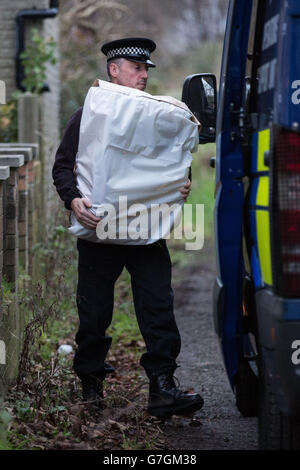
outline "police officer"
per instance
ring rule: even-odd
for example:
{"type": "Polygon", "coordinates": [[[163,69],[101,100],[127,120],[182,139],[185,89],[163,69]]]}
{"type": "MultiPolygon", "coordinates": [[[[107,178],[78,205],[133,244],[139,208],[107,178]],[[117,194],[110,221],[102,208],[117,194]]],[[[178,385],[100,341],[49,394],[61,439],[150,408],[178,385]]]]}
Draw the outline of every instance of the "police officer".
{"type": "MultiPolygon", "coordinates": [[[[78,282],[76,299],[80,323],[76,337],[77,349],[74,360],[74,370],[82,382],[83,400],[93,401],[101,406],[103,395],[103,382],[109,370],[105,362],[112,338],[105,333],[112,321],[114,286],[124,267],[129,271],[137,320],[147,348],[140,361],[149,379],[149,394],[148,411],[151,415],[162,417],[193,412],[201,408],[203,404],[203,398],[197,394],[185,394],[175,386],[173,375],[177,366],[176,359],[180,352],[181,342],[173,311],[173,293],[171,285],[171,263],[166,241],[162,240],[146,245],[119,245],[91,242],[78,238],[77,243],[78,255],[78,282]]],[[[56,154],[52,175],[57,190],[67,209],[72,210],[80,223],[86,228],[95,229],[100,219],[92,214],[88,209],[91,205],[90,201],[82,197],[77,188],[73,170],[78,147],[80,123],[83,108],[79,108],[71,117],[67,125],[61,142],[56,154]]],[[[100,49],[107,57],[107,69],[110,82],[142,90],[146,88],[149,67],[156,67],[149,57],[157,46],[152,40],[144,38],[125,38],[106,43],[100,49]]],[[[182,197],[186,201],[191,185],[189,180],[181,190],[182,197]]]]}

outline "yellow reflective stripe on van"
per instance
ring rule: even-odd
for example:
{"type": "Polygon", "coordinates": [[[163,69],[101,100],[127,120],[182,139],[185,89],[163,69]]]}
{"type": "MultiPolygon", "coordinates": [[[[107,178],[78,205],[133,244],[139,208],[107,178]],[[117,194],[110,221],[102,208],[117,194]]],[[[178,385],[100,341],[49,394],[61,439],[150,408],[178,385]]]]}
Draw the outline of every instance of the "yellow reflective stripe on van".
{"type": "Polygon", "coordinates": [[[259,132],[258,135],[258,154],[257,167],[257,171],[267,171],[270,169],[264,163],[264,153],[268,151],[269,151],[270,145],[270,129],[266,129],[264,130],[259,132]]]}
{"type": "Polygon", "coordinates": [[[259,206],[268,206],[269,204],[269,176],[260,176],[258,186],[256,198],[256,205],[259,206]]]}
{"type": "Polygon", "coordinates": [[[258,246],[258,251],[260,263],[261,273],[263,282],[269,285],[272,285],[272,279],[271,258],[270,235],[270,219],[268,211],[261,210],[257,210],[256,213],[257,240],[258,246]]]}
{"type": "MultiPolygon", "coordinates": [[[[256,206],[265,207],[265,210],[256,209],[256,220],[257,242],[262,279],[265,284],[272,285],[271,249],[270,232],[270,216],[268,208],[269,204],[269,175],[258,175],[259,180],[257,189],[256,200],[256,206]]],[[[270,129],[265,129],[265,130],[258,132],[257,166],[257,172],[269,171],[269,167],[264,164],[264,154],[269,151],[270,145],[270,129]]]]}

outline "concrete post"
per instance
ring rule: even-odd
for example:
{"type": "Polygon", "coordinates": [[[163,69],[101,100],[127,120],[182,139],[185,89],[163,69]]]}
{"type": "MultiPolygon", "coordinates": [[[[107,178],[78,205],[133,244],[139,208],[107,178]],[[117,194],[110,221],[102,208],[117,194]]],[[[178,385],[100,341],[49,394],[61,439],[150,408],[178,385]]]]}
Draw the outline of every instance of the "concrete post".
{"type": "Polygon", "coordinates": [[[39,157],[39,147],[38,143],[15,142],[14,142],[10,142],[12,143],[0,143],[0,151],[3,150],[5,150],[9,148],[18,148],[16,149],[22,148],[26,148],[24,149],[30,148],[32,151],[32,158],[33,160],[37,160],[39,157]]]}
{"type": "Polygon", "coordinates": [[[46,221],[44,181],[44,154],[43,149],[45,136],[40,131],[40,104],[43,97],[26,91],[18,100],[18,142],[25,142],[38,143],[39,145],[40,162],[39,175],[39,181],[34,182],[36,189],[33,201],[34,203],[34,212],[37,211],[39,223],[37,227],[38,233],[37,238],[44,241],[46,234],[46,221]]]}
{"type": "Polygon", "coordinates": [[[39,143],[39,96],[34,94],[27,92],[19,97],[18,102],[18,141],[21,142],[39,143]]]}

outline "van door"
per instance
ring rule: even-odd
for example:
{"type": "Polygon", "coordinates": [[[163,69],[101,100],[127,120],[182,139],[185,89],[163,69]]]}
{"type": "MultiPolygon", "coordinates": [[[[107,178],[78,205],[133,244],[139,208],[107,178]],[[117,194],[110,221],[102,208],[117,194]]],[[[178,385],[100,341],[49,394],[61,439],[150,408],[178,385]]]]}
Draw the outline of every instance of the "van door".
{"type": "Polygon", "coordinates": [[[250,228],[248,251],[250,255],[251,268],[255,289],[273,286],[271,255],[270,210],[270,140],[274,119],[275,84],[277,77],[278,37],[281,1],[277,0],[258,2],[255,30],[252,47],[249,64],[249,72],[251,79],[251,86],[249,107],[251,152],[247,155],[250,160],[249,171],[249,181],[250,185],[248,205],[250,228]]]}
{"type": "Polygon", "coordinates": [[[242,315],[243,281],[245,273],[243,254],[243,236],[244,186],[243,182],[244,170],[244,161],[241,134],[240,113],[243,102],[243,93],[248,43],[252,6],[252,2],[231,1],[229,7],[223,52],[218,105],[217,130],[216,178],[215,231],[217,262],[217,275],[214,290],[214,319],[216,332],[219,336],[225,365],[231,386],[235,388],[242,347],[242,326],[241,319],[242,315]]]}

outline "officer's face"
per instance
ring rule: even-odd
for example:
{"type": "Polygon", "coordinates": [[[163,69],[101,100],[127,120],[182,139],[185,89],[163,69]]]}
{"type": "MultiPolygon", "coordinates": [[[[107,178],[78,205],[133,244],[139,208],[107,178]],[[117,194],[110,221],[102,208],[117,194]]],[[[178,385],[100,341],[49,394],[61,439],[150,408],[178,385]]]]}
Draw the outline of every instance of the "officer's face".
{"type": "Polygon", "coordinates": [[[124,59],[119,65],[115,64],[112,64],[111,71],[112,78],[112,82],[121,85],[142,90],[144,90],[146,87],[148,76],[148,65],[141,63],[134,62],[124,59]]]}

